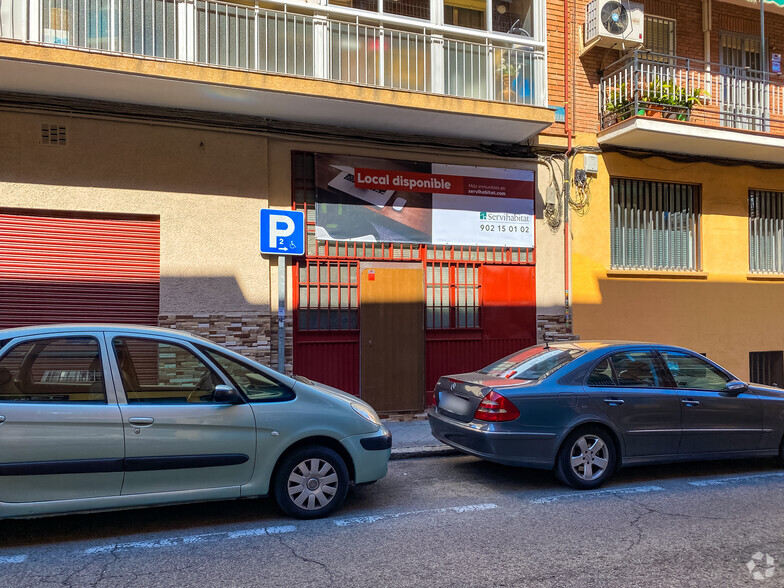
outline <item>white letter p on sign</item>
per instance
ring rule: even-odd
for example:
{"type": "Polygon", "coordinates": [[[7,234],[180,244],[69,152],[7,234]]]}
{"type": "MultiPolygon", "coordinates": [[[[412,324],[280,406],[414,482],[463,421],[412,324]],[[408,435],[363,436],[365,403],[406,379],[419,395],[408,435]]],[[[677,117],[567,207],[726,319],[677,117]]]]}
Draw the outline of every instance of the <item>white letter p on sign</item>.
{"type": "Polygon", "coordinates": [[[271,214],[270,217],[269,246],[274,249],[277,245],[278,239],[287,237],[293,234],[295,229],[295,223],[291,218],[284,216],[271,214]]]}

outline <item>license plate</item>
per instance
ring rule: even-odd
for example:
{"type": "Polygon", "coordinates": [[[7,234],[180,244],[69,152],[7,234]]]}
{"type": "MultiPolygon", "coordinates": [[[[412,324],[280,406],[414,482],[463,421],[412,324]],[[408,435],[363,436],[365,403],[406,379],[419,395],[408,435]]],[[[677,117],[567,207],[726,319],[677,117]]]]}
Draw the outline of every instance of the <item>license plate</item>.
{"type": "Polygon", "coordinates": [[[439,408],[457,414],[463,415],[468,413],[470,409],[469,401],[446,392],[440,392],[439,408]]]}

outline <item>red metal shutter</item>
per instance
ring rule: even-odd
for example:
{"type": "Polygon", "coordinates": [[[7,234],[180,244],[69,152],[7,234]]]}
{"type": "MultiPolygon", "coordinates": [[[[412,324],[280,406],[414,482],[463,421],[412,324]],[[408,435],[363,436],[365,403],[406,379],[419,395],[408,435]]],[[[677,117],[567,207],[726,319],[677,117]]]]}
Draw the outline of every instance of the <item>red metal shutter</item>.
{"type": "Polygon", "coordinates": [[[33,213],[0,213],[0,328],[51,323],[86,322],[107,322],[157,325],[159,310],[160,269],[160,224],[158,219],[120,218],[102,218],[83,216],[40,216],[33,213]]]}

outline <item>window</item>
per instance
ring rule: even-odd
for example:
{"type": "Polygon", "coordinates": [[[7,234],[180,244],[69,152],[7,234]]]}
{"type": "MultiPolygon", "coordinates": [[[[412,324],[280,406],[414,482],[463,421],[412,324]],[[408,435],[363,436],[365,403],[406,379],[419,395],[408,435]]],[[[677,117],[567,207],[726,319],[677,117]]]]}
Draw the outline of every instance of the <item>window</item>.
{"type": "Polygon", "coordinates": [[[484,0],[445,0],[444,5],[444,24],[476,29],[486,29],[486,24],[485,17],[486,3],[484,0]]]}
{"type": "Polygon", "coordinates": [[[761,384],[780,387],[784,386],[784,351],[768,351],[766,352],[753,352],[749,353],[750,372],[750,381],[761,384]]]}
{"type": "Polygon", "coordinates": [[[585,350],[578,348],[566,348],[534,346],[508,356],[478,371],[499,378],[505,378],[523,380],[537,380],[546,377],[583,354],[585,350]]]}
{"type": "Polygon", "coordinates": [[[329,0],[330,5],[342,6],[357,9],[372,11],[374,12],[378,10],[377,0],[329,0]]]}
{"type": "Polygon", "coordinates": [[[99,343],[93,337],[76,337],[72,338],[42,339],[21,343],[10,350],[0,361],[0,401],[106,403],[106,398],[99,343]]]}
{"type": "Polygon", "coordinates": [[[528,37],[533,37],[533,0],[493,0],[492,30],[498,32],[516,34],[528,37]]]}
{"type": "Polygon", "coordinates": [[[384,13],[427,20],[430,20],[430,0],[384,0],[384,13]]]}
{"type": "Polygon", "coordinates": [[[678,388],[719,391],[724,390],[730,378],[721,371],[701,358],[680,352],[662,351],[661,353],[678,388]]]}
{"type": "Polygon", "coordinates": [[[287,387],[275,381],[256,368],[210,349],[202,348],[200,349],[221,367],[235,386],[244,393],[251,402],[273,402],[291,400],[295,397],[294,393],[287,387]]]}
{"type": "Polygon", "coordinates": [[[673,270],[697,271],[699,266],[700,187],[692,185],[613,178],[611,182],[611,264],[613,268],[630,269],[673,270]]]}
{"type": "Polygon", "coordinates": [[[321,261],[309,260],[299,265],[298,322],[298,330],[354,330],[358,328],[358,280],[359,266],[358,262],[339,261],[321,261]]]}
{"type": "MultiPolygon", "coordinates": [[[[649,388],[665,386],[665,379],[654,354],[646,351],[634,351],[613,354],[609,359],[615,378],[616,385],[620,387],[649,388]]],[[[605,371],[605,376],[609,373],[605,371]]]]}
{"type": "Polygon", "coordinates": [[[784,193],[751,190],[749,194],[749,270],[754,273],[784,273],[784,193]]]}
{"type": "Polygon", "coordinates": [[[605,358],[596,366],[590,374],[587,381],[587,386],[598,386],[602,387],[607,386],[615,386],[615,379],[609,359],[605,358]]]}
{"type": "Polygon", "coordinates": [[[675,56],[676,52],[675,41],[675,20],[667,18],[649,15],[645,15],[644,20],[644,32],[645,48],[655,55],[650,55],[646,57],[647,61],[670,62],[665,56],[675,56]]]}
{"type": "Polygon", "coordinates": [[[426,268],[426,328],[431,329],[466,328],[475,328],[480,326],[479,317],[479,291],[478,266],[468,263],[428,262],[426,268]]]}
{"type": "Polygon", "coordinates": [[[212,402],[215,386],[224,383],[206,364],[189,350],[179,345],[156,340],[119,337],[114,339],[113,345],[123,385],[128,403],[174,404],[212,402]]]}

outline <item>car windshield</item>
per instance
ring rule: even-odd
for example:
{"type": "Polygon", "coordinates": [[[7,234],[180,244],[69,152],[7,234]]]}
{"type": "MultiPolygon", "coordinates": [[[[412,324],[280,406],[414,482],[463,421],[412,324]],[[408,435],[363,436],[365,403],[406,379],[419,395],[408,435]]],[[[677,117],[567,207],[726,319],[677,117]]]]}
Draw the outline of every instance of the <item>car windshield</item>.
{"type": "Polygon", "coordinates": [[[538,380],[547,376],[586,352],[585,350],[577,348],[557,348],[536,346],[529,348],[508,356],[480,370],[478,372],[501,378],[529,380],[538,380]]]}

